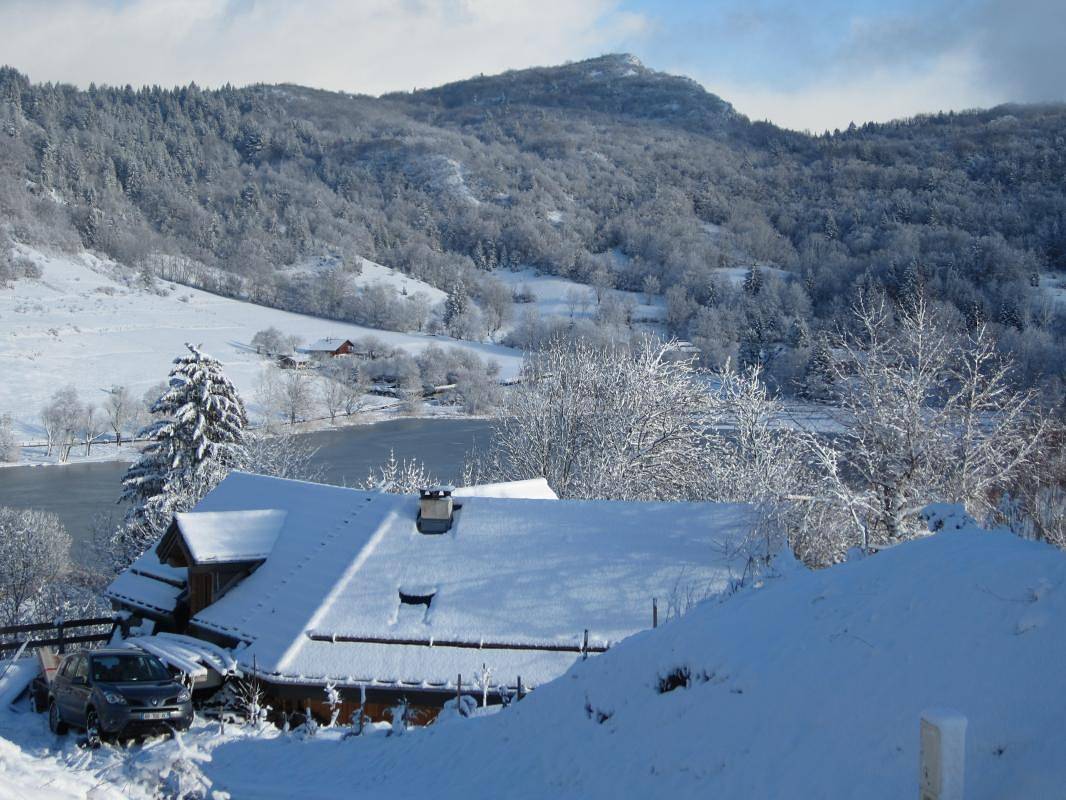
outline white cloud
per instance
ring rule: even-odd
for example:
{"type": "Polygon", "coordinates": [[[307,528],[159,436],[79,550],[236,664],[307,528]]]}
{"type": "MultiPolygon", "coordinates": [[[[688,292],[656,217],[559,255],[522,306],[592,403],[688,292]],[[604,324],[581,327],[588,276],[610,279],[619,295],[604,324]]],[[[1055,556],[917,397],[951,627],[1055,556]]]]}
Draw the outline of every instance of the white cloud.
{"type": "Polygon", "coordinates": [[[0,0],[1,59],[37,80],[57,80],[85,86],[89,83],[178,85],[194,81],[202,85],[290,82],[332,89],[370,93],[431,86],[477,74],[586,57],[610,48],[619,39],[637,34],[647,25],[642,15],[619,11],[614,2],[557,0],[325,0],[299,3],[279,0],[131,0],[103,4],[84,0],[0,0]]]}
{"type": "Polygon", "coordinates": [[[929,69],[917,73],[904,64],[895,70],[884,66],[847,77],[818,80],[796,89],[783,90],[761,85],[724,84],[708,79],[702,81],[708,89],[730,101],[739,112],[754,120],[767,119],[783,127],[819,133],[825,129],[844,128],[851,122],[884,121],[944,110],[988,107],[1009,100],[1004,92],[982,80],[982,64],[971,49],[957,49],[938,57],[929,69]]]}

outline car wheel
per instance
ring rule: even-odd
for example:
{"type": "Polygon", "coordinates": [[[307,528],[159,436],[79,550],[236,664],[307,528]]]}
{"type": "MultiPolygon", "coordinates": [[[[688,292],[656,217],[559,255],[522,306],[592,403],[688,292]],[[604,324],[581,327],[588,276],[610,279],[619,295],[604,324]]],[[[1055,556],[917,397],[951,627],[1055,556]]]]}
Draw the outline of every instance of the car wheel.
{"type": "Polygon", "coordinates": [[[49,711],[48,722],[50,731],[54,734],[59,735],[65,734],[67,730],[67,725],[61,719],[56,701],[52,700],[49,706],[49,711]]]}
{"type": "Polygon", "coordinates": [[[85,728],[87,744],[90,748],[95,749],[99,747],[101,743],[101,734],[97,712],[91,706],[86,713],[85,728]]]}

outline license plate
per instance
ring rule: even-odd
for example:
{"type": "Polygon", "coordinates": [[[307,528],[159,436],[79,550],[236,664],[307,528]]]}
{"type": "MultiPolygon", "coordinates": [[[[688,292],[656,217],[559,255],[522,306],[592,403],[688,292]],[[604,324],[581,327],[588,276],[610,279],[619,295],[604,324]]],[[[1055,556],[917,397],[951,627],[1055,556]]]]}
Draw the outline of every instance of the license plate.
{"type": "Polygon", "coordinates": [[[146,712],[141,714],[141,720],[158,720],[165,719],[169,717],[169,712],[146,712]]]}

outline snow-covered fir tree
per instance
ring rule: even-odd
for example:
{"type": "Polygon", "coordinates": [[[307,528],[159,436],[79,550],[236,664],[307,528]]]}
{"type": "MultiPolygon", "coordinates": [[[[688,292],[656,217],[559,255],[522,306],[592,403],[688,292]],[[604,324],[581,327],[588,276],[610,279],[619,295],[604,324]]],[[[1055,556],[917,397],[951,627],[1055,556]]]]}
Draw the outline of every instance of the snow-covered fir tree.
{"type": "Polygon", "coordinates": [[[166,389],[150,410],[160,418],[139,434],[150,439],[140,459],[129,468],[123,480],[123,499],[133,504],[126,516],[127,528],[153,539],[167,525],[173,512],[196,500],[243,460],[244,432],[247,422],[245,407],[235,388],[223,372],[221,363],[189,343],[189,354],[175,359],[166,389]]]}
{"type": "Polygon", "coordinates": [[[445,327],[450,331],[457,325],[469,309],[470,301],[464,282],[459,278],[453,287],[446,300],[444,309],[443,320],[445,327]]]}

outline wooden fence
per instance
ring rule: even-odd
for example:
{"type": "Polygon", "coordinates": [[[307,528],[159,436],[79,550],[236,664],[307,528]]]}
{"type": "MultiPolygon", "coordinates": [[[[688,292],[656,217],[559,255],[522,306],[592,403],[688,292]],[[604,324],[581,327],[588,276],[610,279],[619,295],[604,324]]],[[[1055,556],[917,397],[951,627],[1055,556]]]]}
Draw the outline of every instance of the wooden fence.
{"type": "Polygon", "coordinates": [[[45,646],[56,647],[59,653],[65,652],[65,648],[70,645],[110,641],[116,629],[128,624],[124,617],[97,617],[71,620],[60,620],[50,623],[31,623],[0,628],[0,653],[19,650],[25,643],[25,649],[33,650],[45,646]],[[30,633],[29,637],[17,635],[30,633]],[[97,629],[86,632],[82,629],[97,629]],[[106,626],[107,630],[100,630],[106,626]]]}

